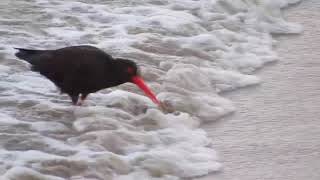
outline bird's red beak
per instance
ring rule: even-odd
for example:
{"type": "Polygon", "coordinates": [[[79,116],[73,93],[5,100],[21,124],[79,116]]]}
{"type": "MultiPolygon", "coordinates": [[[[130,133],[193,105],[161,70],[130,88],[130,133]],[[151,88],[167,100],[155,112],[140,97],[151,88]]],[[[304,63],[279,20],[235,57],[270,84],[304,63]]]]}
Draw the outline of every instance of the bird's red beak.
{"type": "Polygon", "coordinates": [[[154,94],[148,87],[145,83],[143,79],[139,76],[135,76],[132,78],[132,82],[137,85],[140,89],[142,89],[147,96],[155,103],[158,105],[160,105],[160,102],[159,101],[154,94]]]}

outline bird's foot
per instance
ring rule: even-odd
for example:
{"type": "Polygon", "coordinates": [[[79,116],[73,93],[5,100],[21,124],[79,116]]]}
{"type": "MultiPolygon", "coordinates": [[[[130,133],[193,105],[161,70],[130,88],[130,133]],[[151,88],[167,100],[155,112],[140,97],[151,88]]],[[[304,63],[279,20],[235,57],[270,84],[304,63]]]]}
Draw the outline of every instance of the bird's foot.
{"type": "Polygon", "coordinates": [[[77,102],[76,105],[78,106],[82,106],[83,105],[86,98],[87,98],[88,94],[81,94],[80,98],[77,102]]]}
{"type": "Polygon", "coordinates": [[[84,102],[85,101],[81,99],[77,101],[76,105],[78,106],[82,106],[84,102]]]}

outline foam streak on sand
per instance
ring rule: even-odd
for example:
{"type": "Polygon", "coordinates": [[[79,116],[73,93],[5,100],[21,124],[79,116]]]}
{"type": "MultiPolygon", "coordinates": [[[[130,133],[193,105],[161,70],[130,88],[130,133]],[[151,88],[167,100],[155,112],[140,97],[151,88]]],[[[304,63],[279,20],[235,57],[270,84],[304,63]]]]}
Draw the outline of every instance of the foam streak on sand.
{"type": "Polygon", "coordinates": [[[150,180],[163,179],[171,180],[201,176],[220,169],[221,165],[205,132],[198,125],[205,121],[214,121],[236,110],[230,101],[221,97],[218,93],[260,83],[260,79],[252,74],[266,63],[278,60],[273,48],[275,43],[270,33],[300,33],[301,27],[283,20],[280,9],[298,0],[202,0],[198,1],[174,0],[106,1],[102,0],[86,1],[56,0],[6,1],[0,3],[0,32],[2,33],[0,55],[0,110],[1,114],[0,119],[0,170],[3,179],[42,179],[46,180],[75,179],[118,179],[123,180],[146,179],[150,180]],[[179,113],[165,114],[155,108],[149,99],[138,92],[134,86],[127,84],[111,90],[102,91],[91,96],[84,107],[72,107],[65,96],[61,96],[52,84],[38,74],[29,71],[25,62],[14,59],[12,47],[55,48],[79,44],[90,44],[102,48],[113,56],[133,59],[142,66],[142,74],[156,92],[161,100],[171,104],[179,113]]]}

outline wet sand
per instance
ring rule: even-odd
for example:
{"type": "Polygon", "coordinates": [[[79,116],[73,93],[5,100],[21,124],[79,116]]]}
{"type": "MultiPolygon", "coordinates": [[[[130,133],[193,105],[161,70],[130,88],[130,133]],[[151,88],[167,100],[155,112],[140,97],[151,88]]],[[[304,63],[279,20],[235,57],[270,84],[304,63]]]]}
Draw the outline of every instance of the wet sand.
{"type": "Polygon", "coordinates": [[[281,59],[278,63],[270,65],[261,70],[257,75],[263,79],[263,85],[247,88],[225,95],[234,102],[238,110],[234,115],[214,123],[204,126],[212,139],[216,149],[219,154],[224,167],[223,171],[200,179],[205,180],[219,179],[230,180],[320,180],[320,174],[320,51],[320,1],[316,0],[303,1],[299,6],[289,8],[286,12],[287,19],[291,22],[298,22],[304,26],[304,31],[302,35],[280,37],[277,50],[281,59]]]}

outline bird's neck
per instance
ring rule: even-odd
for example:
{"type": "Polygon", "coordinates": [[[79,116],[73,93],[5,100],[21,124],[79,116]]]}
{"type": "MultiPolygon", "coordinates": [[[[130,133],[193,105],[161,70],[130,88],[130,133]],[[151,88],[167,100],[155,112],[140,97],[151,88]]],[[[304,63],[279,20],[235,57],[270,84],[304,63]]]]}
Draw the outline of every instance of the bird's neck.
{"type": "Polygon", "coordinates": [[[107,68],[105,72],[105,85],[109,87],[115,86],[128,82],[127,79],[123,73],[123,68],[119,62],[118,60],[112,60],[112,61],[107,68]]]}

